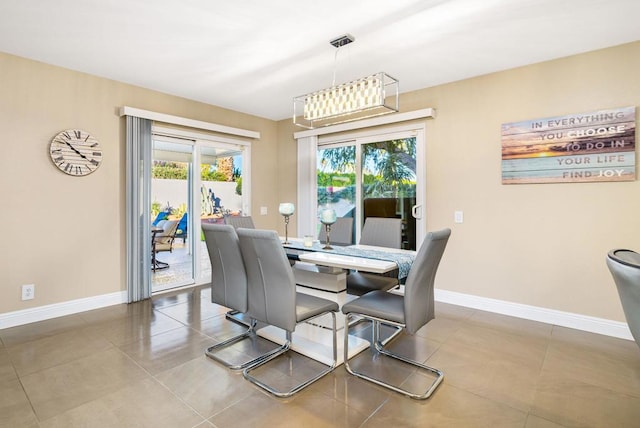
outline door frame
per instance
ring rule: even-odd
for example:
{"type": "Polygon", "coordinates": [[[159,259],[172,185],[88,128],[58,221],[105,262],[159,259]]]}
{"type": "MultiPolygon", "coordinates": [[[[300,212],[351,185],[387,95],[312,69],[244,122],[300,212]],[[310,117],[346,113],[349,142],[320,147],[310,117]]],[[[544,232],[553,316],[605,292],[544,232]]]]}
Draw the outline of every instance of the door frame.
{"type": "MultiPolygon", "coordinates": [[[[298,206],[300,207],[298,219],[298,237],[313,233],[315,227],[317,200],[317,148],[327,145],[333,146],[348,145],[352,142],[356,145],[356,183],[360,182],[360,168],[361,144],[405,138],[416,138],[416,202],[414,210],[416,214],[416,241],[418,248],[425,236],[427,228],[425,211],[426,195],[426,125],[422,122],[365,129],[359,129],[353,132],[335,133],[337,134],[325,133],[321,135],[306,135],[298,139],[298,206]]],[[[355,222],[356,230],[356,241],[360,239],[361,209],[357,209],[355,222]]],[[[361,203],[358,195],[359,187],[357,183],[356,194],[356,203],[361,203]]]]}
{"type": "MultiPolygon", "coordinates": [[[[201,285],[210,282],[210,278],[204,278],[201,261],[203,254],[202,246],[198,245],[200,241],[197,237],[201,236],[201,227],[200,216],[201,208],[200,189],[202,182],[200,175],[201,151],[202,147],[236,150],[241,146],[242,156],[242,212],[246,215],[251,215],[251,142],[239,139],[201,133],[189,130],[178,129],[154,125],[152,127],[152,143],[157,138],[176,144],[192,145],[190,173],[187,178],[188,192],[188,229],[191,237],[189,247],[192,254],[192,268],[193,284],[176,285],[176,288],[201,285]]],[[[151,207],[151,199],[146,206],[151,207]]],[[[166,290],[157,290],[161,293],[166,290]]],[[[152,177],[148,177],[150,182],[152,177]]]]}
{"type": "MultiPolygon", "coordinates": [[[[209,137],[214,136],[224,141],[228,137],[250,147],[251,143],[261,139],[261,132],[254,131],[157,112],[122,105],[119,110],[119,116],[126,118],[126,199],[125,203],[126,219],[126,266],[125,270],[127,294],[127,303],[148,299],[151,295],[150,267],[151,263],[151,234],[149,212],[151,165],[151,130],[153,126],[171,127],[172,131],[179,131],[178,127],[185,129],[194,134],[205,133],[209,137]]],[[[251,167],[250,154],[247,156],[245,182],[251,183],[251,167]]],[[[247,200],[250,201],[250,191],[247,191],[247,200]]],[[[245,211],[250,213],[250,204],[245,211]]]]}

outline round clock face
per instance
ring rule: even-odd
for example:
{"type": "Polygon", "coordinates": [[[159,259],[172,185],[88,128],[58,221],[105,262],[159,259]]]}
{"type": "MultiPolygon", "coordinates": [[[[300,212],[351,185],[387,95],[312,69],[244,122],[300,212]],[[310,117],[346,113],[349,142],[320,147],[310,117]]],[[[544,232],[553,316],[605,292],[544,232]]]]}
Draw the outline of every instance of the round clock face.
{"type": "Polygon", "coordinates": [[[85,131],[74,129],[70,129],[61,132],[52,139],[50,146],[50,156],[55,165],[62,171],[73,176],[84,176],[89,174],[96,170],[100,165],[102,161],[102,152],[98,140],[85,131]]]}

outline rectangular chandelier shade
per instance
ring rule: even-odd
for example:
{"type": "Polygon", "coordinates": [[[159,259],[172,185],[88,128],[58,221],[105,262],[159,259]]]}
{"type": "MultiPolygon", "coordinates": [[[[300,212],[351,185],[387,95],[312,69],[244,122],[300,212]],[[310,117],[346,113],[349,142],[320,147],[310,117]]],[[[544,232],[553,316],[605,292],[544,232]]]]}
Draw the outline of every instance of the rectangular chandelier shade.
{"type": "Polygon", "coordinates": [[[399,111],[399,104],[398,81],[385,73],[381,72],[369,76],[303,95],[294,98],[294,106],[293,121],[296,125],[310,129],[386,114],[399,111]]]}

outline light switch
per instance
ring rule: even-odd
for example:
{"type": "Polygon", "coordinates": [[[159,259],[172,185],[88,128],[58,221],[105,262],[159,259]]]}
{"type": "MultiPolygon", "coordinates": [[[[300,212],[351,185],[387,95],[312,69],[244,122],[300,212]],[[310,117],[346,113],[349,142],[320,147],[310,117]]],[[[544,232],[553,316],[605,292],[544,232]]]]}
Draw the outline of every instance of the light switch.
{"type": "Polygon", "coordinates": [[[260,214],[262,215],[266,215],[268,214],[268,210],[266,206],[261,206],[260,209],[260,214]]]}
{"type": "Polygon", "coordinates": [[[454,222],[457,223],[463,223],[463,211],[455,211],[454,214],[454,222]]]}

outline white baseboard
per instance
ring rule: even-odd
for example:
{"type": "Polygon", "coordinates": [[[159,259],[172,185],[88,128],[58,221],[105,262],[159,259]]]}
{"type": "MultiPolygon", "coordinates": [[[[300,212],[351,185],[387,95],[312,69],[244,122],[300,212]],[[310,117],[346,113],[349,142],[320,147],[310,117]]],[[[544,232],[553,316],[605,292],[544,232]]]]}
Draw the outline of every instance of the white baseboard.
{"type": "Polygon", "coordinates": [[[567,312],[515,303],[488,298],[475,296],[451,291],[435,289],[435,297],[436,301],[482,310],[555,325],[586,331],[629,340],[634,340],[626,323],[567,312]]]}
{"type": "Polygon", "coordinates": [[[12,327],[78,313],[86,311],[119,304],[127,303],[127,295],[126,291],[112,293],[101,295],[54,304],[31,308],[23,310],[0,314],[0,329],[12,327]]]}
{"type": "MultiPolygon", "coordinates": [[[[444,290],[435,289],[435,300],[442,302],[516,317],[605,335],[630,340],[634,340],[626,323],[550,309],[515,303],[444,290]]],[[[77,313],[109,306],[126,303],[127,295],[126,291],[124,291],[91,297],[1,314],[0,315],[0,329],[2,329],[77,313]]]]}

